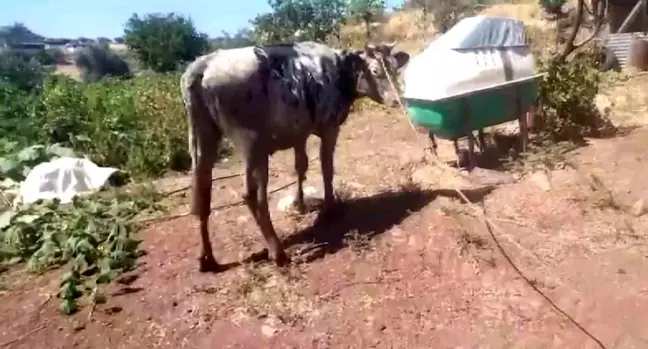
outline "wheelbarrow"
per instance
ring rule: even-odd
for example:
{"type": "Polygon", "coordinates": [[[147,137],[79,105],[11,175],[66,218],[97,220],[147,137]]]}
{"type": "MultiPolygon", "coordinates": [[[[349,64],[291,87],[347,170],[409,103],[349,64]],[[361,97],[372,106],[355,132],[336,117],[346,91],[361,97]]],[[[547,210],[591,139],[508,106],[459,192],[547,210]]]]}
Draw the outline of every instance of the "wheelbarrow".
{"type": "Polygon", "coordinates": [[[463,137],[468,137],[468,160],[467,169],[471,170],[476,166],[475,155],[475,143],[474,130],[478,131],[479,146],[482,152],[486,149],[483,129],[510,121],[518,120],[520,131],[521,151],[526,151],[528,140],[528,112],[535,103],[538,95],[539,82],[543,73],[461,93],[440,99],[430,100],[411,98],[404,98],[408,114],[413,124],[428,130],[434,152],[437,147],[435,136],[444,139],[453,141],[456,155],[458,168],[461,156],[457,141],[463,137]]]}

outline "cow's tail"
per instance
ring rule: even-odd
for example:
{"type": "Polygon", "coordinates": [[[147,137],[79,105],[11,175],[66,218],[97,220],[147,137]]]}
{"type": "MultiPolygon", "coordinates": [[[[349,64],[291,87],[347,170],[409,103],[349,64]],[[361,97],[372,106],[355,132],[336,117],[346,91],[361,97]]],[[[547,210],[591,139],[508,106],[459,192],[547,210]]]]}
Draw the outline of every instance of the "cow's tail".
{"type": "MultiPolygon", "coordinates": [[[[204,91],[202,83],[205,66],[204,62],[195,62],[199,64],[191,65],[182,76],[181,81],[181,85],[184,102],[187,114],[188,134],[188,146],[192,161],[192,170],[195,171],[197,164],[197,154],[205,152],[217,152],[220,144],[220,140],[222,136],[222,131],[216,121],[216,117],[212,114],[204,96],[204,91]],[[209,149],[199,149],[200,144],[204,145],[209,144],[214,146],[209,149]],[[210,139],[200,139],[204,137],[210,139]]],[[[216,154],[210,155],[215,158],[216,154]]]]}

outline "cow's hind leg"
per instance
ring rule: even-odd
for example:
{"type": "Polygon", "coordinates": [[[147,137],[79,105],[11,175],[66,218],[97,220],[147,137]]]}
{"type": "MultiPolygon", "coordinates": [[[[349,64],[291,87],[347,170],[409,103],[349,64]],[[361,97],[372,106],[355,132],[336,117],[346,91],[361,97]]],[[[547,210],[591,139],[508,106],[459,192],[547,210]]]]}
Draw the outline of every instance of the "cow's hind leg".
{"type": "Polygon", "coordinates": [[[218,142],[221,136],[219,134],[205,142],[199,141],[198,147],[194,161],[193,170],[192,209],[192,214],[199,218],[200,232],[202,243],[202,248],[199,260],[200,268],[200,272],[216,272],[220,270],[220,266],[215,260],[209,235],[209,230],[208,226],[211,209],[212,169],[215,161],[218,142]],[[213,147],[206,147],[206,145],[213,145],[213,147]]]}
{"type": "Polygon", "coordinates": [[[306,178],[306,173],[308,169],[308,156],[306,152],[306,139],[304,142],[298,145],[294,148],[295,156],[295,168],[298,178],[297,182],[297,186],[295,196],[295,204],[297,209],[300,214],[306,214],[306,207],[304,201],[303,187],[303,183],[306,178]]]}
{"type": "Polygon", "coordinates": [[[279,267],[288,264],[290,261],[284,250],[281,242],[278,238],[274,229],[269,213],[267,188],[268,182],[268,154],[261,156],[253,152],[247,157],[246,164],[246,194],[245,199],[250,211],[253,216],[267,243],[271,256],[279,267]]]}

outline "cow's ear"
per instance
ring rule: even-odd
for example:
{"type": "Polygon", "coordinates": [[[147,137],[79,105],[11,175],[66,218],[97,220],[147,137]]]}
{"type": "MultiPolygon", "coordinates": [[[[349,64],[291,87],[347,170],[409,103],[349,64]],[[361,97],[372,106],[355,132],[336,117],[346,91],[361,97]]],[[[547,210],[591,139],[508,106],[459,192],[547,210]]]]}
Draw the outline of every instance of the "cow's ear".
{"type": "Polygon", "coordinates": [[[392,42],[390,43],[384,43],[382,44],[384,51],[388,54],[390,54],[393,49],[396,45],[396,42],[392,42]]]}
{"type": "Polygon", "coordinates": [[[368,43],[366,43],[364,49],[364,50],[368,56],[373,57],[376,50],[376,46],[372,44],[368,43]]]}
{"type": "Polygon", "coordinates": [[[404,66],[409,62],[410,56],[408,53],[402,51],[398,51],[392,55],[394,58],[396,62],[396,69],[400,69],[404,66]]]}

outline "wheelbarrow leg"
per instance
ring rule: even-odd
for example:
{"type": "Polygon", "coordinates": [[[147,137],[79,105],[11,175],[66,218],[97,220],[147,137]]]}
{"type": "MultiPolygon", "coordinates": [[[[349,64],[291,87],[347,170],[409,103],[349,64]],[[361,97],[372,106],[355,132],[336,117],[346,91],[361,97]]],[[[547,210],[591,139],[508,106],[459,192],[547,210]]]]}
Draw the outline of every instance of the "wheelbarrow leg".
{"type": "Polygon", "coordinates": [[[482,153],[486,151],[486,147],[485,136],[483,129],[479,129],[478,132],[479,142],[479,146],[482,153]]]}
{"type": "Polygon", "coordinates": [[[523,111],[521,103],[521,97],[519,91],[516,91],[516,99],[515,103],[516,111],[516,115],[518,115],[518,120],[520,132],[521,151],[522,153],[526,152],[527,148],[529,134],[528,129],[528,116],[529,116],[527,112],[523,111]]]}
{"type": "Polygon", "coordinates": [[[461,167],[461,153],[458,144],[458,139],[453,139],[453,144],[456,156],[456,159],[457,169],[460,169],[461,167]]]}
{"type": "MultiPolygon", "coordinates": [[[[467,170],[471,172],[475,165],[475,156],[474,151],[475,143],[475,139],[469,117],[470,111],[469,105],[466,100],[462,98],[461,103],[461,109],[464,127],[465,134],[468,138],[468,161],[467,170]]],[[[458,146],[455,140],[455,149],[458,153],[458,146]]]]}
{"type": "Polygon", "coordinates": [[[432,149],[433,155],[435,156],[439,155],[437,153],[437,149],[438,147],[435,138],[434,133],[431,131],[430,130],[428,134],[430,141],[431,139],[432,149]]]}
{"type": "Polygon", "coordinates": [[[472,131],[468,133],[468,162],[467,169],[468,171],[472,171],[476,165],[475,150],[475,138],[473,133],[472,131]]]}

